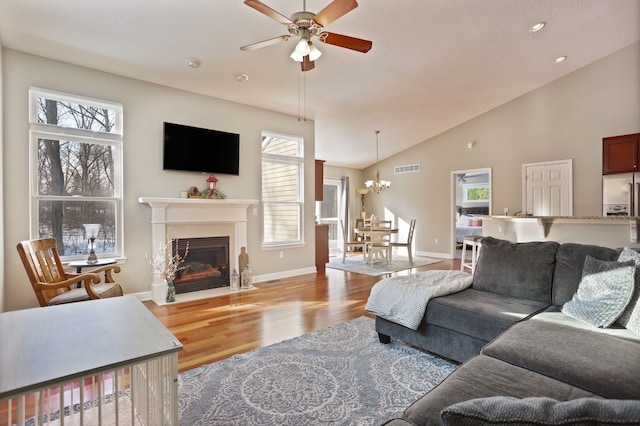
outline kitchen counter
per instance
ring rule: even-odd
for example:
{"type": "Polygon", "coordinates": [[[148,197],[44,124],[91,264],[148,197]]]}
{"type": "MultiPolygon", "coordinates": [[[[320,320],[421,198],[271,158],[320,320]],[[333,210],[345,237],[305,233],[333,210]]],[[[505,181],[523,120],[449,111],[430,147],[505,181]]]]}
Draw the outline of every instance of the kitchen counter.
{"type": "Polygon", "coordinates": [[[618,247],[638,242],[638,226],[640,222],[640,217],[612,216],[525,216],[485,215],[483,219],[483,235],[491,235],[497,238],[504,238],[509,237],[513,240],[518,241],[545,240],[581,242],[591,244],[608,245],[612,247],[618,247]]]}

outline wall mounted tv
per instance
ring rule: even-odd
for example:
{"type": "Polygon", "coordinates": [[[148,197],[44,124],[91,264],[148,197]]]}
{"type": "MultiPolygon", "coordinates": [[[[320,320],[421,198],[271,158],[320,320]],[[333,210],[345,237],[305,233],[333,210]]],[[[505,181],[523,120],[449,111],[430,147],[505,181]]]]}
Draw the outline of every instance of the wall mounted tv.
{"type": "Polygon", "coordinates": [[[239,175],[239,134],[231,133],[165,122],[164,124],[163,169],[208,173],[216,173],[234,175],[239,175]]]}

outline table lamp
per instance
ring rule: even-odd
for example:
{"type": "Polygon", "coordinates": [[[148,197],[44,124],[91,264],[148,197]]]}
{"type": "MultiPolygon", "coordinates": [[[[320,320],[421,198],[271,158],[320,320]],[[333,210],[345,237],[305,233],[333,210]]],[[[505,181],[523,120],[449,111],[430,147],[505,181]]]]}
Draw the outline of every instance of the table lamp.
{"type": "Polygon", "coordinates": [[[361,210],[361,216],[363,219],[366,218],[365,201],[365,195],[369,192],[369,188],[360,188],[362,189],[357,189],[356,191],[361,197],[361,201],[362,205],[361,210]]]}
{"type": "Polygon", "coordinates": [[[94,242],[98,235],[100,227],[100,224],[84,224],[85,231],[86,235],[90,242],[90,249],[89,256],[86,263],[92,264],[98,262],[97,256],[94,250],[94,242]]]}

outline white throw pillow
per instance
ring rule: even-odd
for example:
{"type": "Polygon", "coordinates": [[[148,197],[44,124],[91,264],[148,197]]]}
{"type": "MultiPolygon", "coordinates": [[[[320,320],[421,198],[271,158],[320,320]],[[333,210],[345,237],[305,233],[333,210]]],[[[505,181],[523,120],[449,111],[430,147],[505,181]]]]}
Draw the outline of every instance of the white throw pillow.
{"type": "Polygon", "coordinates": [[[636,267],[634,292],[631,299],[623,313],[616,322],[630,331],[636,334],[640,335],[640,254],[634,250],[627,247],[625,247],[619,256],[618,261],[623,262],[634,260],[636,267]]]}
{"type": "Polygon", "coordinates": [[[461,226],[470,226],[470,220],[473,219],[469,216],[465,215],[461,215],[459,220],[457,224],[461,226]]]}
{"type": "Polygon", "coordinates": [[[631,261],[627,262],[605,261],[599,260],[587,255],[584,264],[582,278],[579,284],[578,289],[570,301],[564,304],[561,310],[564,314],[588,323],[600,328],[607,328],[618,319],[631,299],[634,290],[635,264],[631,261]]]}

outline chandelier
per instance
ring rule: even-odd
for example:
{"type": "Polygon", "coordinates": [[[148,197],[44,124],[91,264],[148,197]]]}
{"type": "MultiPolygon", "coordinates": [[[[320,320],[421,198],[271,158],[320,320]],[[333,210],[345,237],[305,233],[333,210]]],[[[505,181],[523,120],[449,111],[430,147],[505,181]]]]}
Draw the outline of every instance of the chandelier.
{"type": "Polygon", "coordinates": [[[380,132],[379,130],[375,130],[376,138],[376,166],[375,179],[366,181],[365,184],[366,188],[378,194],[386,189],[390,187],[391,182],[386,180],[381,180],[380,175],[378,169],[378,164],[379,160],[378,155],[378,136],[380,132]]]}

